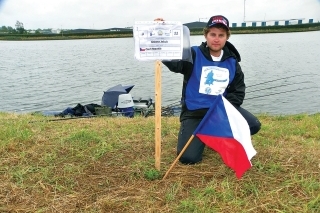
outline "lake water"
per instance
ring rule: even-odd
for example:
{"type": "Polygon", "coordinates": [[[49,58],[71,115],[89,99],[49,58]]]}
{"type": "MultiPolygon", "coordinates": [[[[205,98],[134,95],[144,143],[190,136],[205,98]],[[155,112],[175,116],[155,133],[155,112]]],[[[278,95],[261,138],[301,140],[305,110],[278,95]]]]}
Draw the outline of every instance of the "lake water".
{"type": "MultiPolygon", "coordinates": [[[[0,111],[7,112],[27,112],[51,110],[61,111],[69,106],[74,106],[78,103],[84,104],[93,103],[101,104],[102,92],[117,84],[129,85],[134,84],[135,86],[130,93],[136,98],[140,97],[145,98],[154,97],[155,79],[154,75],[155,69],[155,62],[142,62],[134,59],[134,38],[112,38],[110,39],[39,41],[0,41],[0,111]]],[[[320,68],[320,31],[309,32],[266,34],[231,35],[229,41],[235,45],[242,57],[241,66],[245,75],[245,80],[247,87],[247,92],[243,107],[254,113],[282,114],[313,113],[320,112],[320,68]]],[[[165,106],[176,102],[181,98],[182,75],[170,72],[166,67],[162,65],[162,105],[165,106]]],[[[191,36],[191,45],[198,45],[204,40],[203,36],[191,36]]]]}

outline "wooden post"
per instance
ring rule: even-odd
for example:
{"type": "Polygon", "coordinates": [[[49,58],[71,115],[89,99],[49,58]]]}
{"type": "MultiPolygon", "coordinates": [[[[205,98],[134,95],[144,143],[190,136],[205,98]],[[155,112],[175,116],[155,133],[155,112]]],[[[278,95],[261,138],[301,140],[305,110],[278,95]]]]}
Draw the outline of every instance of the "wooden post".
{"type": "Polygon", "coordinates": [[[161,63],[158,59],[156,62],[155,69],[155,165],[156,169],[160,171],[161,155],[161,63]]]}

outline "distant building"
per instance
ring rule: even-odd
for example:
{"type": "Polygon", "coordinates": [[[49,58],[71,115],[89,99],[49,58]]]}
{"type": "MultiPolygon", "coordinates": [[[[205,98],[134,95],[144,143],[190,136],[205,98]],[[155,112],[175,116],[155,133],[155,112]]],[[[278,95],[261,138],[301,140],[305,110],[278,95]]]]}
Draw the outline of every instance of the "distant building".
{"type": "Polygon", "coordinates": [[[60,34],[61,30],[62,29],[51,29],[51,32],[54,34],[60,34]]]}
{"type": "Polygon", "coordinates": [[[132,31],[133,28],[111,28],[107,30],[114,32],[117,31],[132,31]]]}
{"type": "Polygon", "coordinates": [[[204,28],[205,27],[207,23],[206,22],[202,22],[196,21],[197,22],[193,22],[182,24],[188,27],[189,29],[196,28],[204,28]]]}
{"type": "Polygon", "coordinates": [[[52,34],[51,30],[44,29],[46,30],[40,30],[39,32],[43,34],[52,34]]]}

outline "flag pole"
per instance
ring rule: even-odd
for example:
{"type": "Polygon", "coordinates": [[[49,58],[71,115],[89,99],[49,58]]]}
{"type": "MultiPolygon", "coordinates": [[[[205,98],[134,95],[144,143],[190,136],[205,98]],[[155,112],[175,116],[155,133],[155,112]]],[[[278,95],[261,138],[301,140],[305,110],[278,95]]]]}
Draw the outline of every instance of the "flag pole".
{"type": "Polygon", "coordinates": [[[158,60],[157,59],[155,66],[155,166],[158,171],[160,171],[161,153],[161,62],[158,60]]]}
{"type": "Polygon", "coordinates": [[[191,135],[190,139],[188,141],[185,145],[184,147],[179,154],[175,160],[172,164],[171,166],[165,174],[163,178],[161,179],[163,180],[165,179],[174,166],[180,158],[187,148],[191,142],[194,137],[194,135],[191,135]]]}

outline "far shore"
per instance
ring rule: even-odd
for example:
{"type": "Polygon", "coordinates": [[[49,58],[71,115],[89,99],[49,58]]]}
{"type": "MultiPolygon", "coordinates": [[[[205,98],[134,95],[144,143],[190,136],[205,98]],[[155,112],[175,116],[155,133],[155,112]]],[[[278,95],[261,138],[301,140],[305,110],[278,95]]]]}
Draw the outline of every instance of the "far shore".
{"type": "MultiPolygon", "coordinates": [[[[96,32],[95,33],[91,32],[73,33],[65,31],[60,34],[0,34],[0,40],[14,41],[39,40],[60,40],[83,39],[90,39],[111,38],[122,38],[133,37],[132,31],[126,31],[112,32],[108,31],[96,32]]],[[[285,26],[279,26],[257,27],[239,27],[231,28],[231,34],[254,34],[277,33],[286,33],[297,32],[320,31],[320,23],[314,23],[312,24],[293,25],[285,26]]],[[[190,35],[193,36],[199,35],[203,35],[202,28],[196,28],[194,29],[190,29],[190,35]]]]}

